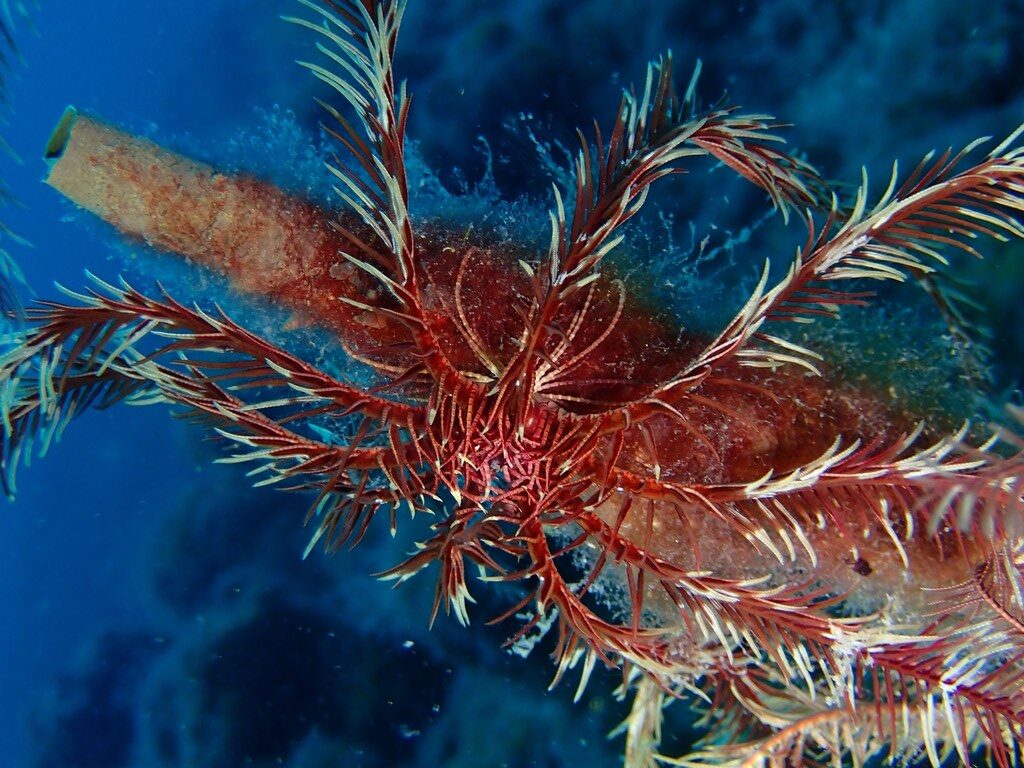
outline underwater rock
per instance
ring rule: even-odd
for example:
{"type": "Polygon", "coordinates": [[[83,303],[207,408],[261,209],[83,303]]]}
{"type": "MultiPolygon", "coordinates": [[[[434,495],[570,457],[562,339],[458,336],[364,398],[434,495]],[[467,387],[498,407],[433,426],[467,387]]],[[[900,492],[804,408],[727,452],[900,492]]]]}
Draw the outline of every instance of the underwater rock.
{"type": "Polygon", "coordinates": [[[177,662],[158,671],[145,700],[148,723],[144,752],[151,756],[154,765],[185,768],[229,768],[240,765],[289,765],[294,753],[314,735],[333,743],[338,764],[385,768],[403,763],[415,753],[416,743],[407,734],[425,730],[435,717],[435,708],[444,698],[447,673],[429,654],[417,647],[405,649],[394,639],[368,636],[352,625],[296,606],[281,594],[265,594],[237,612],[233,619],[220,613],[210,628],[196,628],[174,653],[177,662]]]}
{"type": "Polygon", "coordinates": [[[110,632],[97,640],[89,653],[84,655],[78,666],[65,670],[45,700],[34,704],[29,727],[33,747],[27,763],[30,768],[127,768],[133,765],[135,744],[145,726],[136,705],[140,690],[151,665],[164,649],[159,638],[147,633],[110,632]]]}

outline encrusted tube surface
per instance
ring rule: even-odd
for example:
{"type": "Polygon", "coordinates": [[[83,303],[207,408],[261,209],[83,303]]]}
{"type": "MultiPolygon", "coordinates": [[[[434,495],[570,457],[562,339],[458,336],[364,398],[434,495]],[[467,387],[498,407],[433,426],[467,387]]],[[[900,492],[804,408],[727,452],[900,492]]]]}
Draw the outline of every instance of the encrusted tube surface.
{"type": "Polygon", "coordinates": [[[210,166],[182,156],[69,108],[60,120],[46,147],[46,159],[50,167],[46,182],[70,200],[101,218],[125,235],[209,267],[228,276],[235,289],[269,299],[341,334],[355,346],[387,344],[390,334],[384,323],[363,323],[339,297],[365,299],[369,285],[340,255],[346,241],[330,225],[332,215],[318,206],[257,179],[227,175],[210,166]]]}
{"type": "Polygon", "coordinates": [[[267,184],[248,179],[228,177],[209,166],[184,157],[69,109],[61,120],[46,149],[51,168],[46,182],[71,200],[105,220],[127,236],[139,238],[156,247],[216,267],[232,275],[242,290],[271,293],[299,279],[320,261],[327,236],[323,222],[311,222],[311,206],[292,199],[267,184]]]}

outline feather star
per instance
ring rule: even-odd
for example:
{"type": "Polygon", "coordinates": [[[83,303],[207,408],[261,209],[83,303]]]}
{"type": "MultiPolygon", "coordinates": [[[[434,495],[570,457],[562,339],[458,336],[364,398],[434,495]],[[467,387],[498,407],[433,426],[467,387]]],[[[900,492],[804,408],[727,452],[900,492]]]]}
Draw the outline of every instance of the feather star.
{"type": "Polygon", "coordinates": [[[634,704],[622,728],[628,765],[791,765],[828,759],[857,764],[871,756],[989,759],[1004,767],[1019,762],[1024,732],[1024,439],[1018,410],[986,435],[967,425],[950,433],[887,405],[878,394],[832,376],[822,354],[795,340],[790,329],[869,302],[871,280],[921,285],[948,309],[935,278],[951,250],[975,253],[974,242],[1024,236],[1024,127],[996,146],[927,157],[905,178],[895,172],[880,199],[870,201],[866,181],[844,205],[811,165],[783,149],[771,118],[723,106],[701,111],[691,84],[680,99],[669,56],[650,65],[643,88],[625,93],[610,131],[581,139],[567,201],[556,188],[545,250],[418,224],[410,214],[405,142],[410,102],[391,65],[404,5],[400,0],[300,0],[310,17],[290,19],[316,34],[323,61],[304,66],[339,94],[344,108],[328,107],[332,134],[351,161],[331,167],[343,205],[331,212],[252,180],[229,177],[70,112],[50,144],[51,183],[125,232],[226,275],[234,288],[295,312],[337,336],[354,364],[370,366],[380,383],[371,388],[334,376],[216,312],[104,282],[64,303],[35,304],[2,360],[3,479],[10,494],[20,458],[53,438],[82,409],[125,401],[183,407],[238,449],[228,460],[253,464],[259,483],[312,492],[310,548],[358,541],[379,513],[396,529],[399,511],[433,515],[432,535],[382,576],[400,582],[437,563],[434,609],[470,621],[470,572],[522,586],[522,598],[498,619],[520,618],[512,644],[554,628],[556,680],[578,668],[580,694],[597,662],[617,669],[634,704]],[[779,277],[766,265],[746,303],[715,335],[683,334],[612,275],[606,264],[655,183],[704,156],[764,190],[782,214],[805,219],[808,238],[779,277]],[[707,737],[693,754],[677,759],[659,751],[661,712],[668,701],[689,696],[704,701],[707,737]],[[616,605],[594,598],[597,590],[623,595],[616,605]]]}

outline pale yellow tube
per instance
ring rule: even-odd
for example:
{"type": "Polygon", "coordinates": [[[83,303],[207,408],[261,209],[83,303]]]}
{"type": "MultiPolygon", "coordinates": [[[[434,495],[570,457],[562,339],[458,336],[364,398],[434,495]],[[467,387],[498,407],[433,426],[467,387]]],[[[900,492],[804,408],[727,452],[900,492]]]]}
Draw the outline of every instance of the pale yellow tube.
{"type": "Polygon", "coordinates": [[[332,215],[312,203],[287,194],[272,185],[253,178],[226,175],[208,165],[191,160],[68,108],[49,139],[45,156],[50,168],[46,182],[73,202],[103,219],[123,234],[226,274],[235,289],[267,298],[294,311],[299,322],[312,322],[336,331],[357,348],[389,343],[395,330],[376,316],[371,323],[338,299],[342,296],[364,300],[373,286],[340,255],[348,243],[331,225],[332,215]]]}
{"type": "Polygon", "coordinates": [[[269,185],[249,179],[229,177],[208,166],[163,149],[148,140],[135,137],[68,108],[47,144],[46,157],[51,167],[46,182],[80,206],[92,212],[127,236],[140,238],[156,248],[185,256],[230,274],[240,289],[260,293],[275,293],[316,269],[328,236],[323,218],[307,203],[294,200],[269,185]]]}

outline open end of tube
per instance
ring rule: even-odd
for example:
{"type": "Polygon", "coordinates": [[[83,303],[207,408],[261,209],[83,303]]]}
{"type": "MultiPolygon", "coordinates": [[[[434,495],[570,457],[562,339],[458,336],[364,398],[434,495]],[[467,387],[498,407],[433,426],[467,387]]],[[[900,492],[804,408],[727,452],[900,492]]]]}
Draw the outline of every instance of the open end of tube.
{"type": "Polygon", "coordinates": [[[72,106],[68,106],[64,112],[61,118],[48,139],[45,150],[44,158],[51,168],[62,156],[70,141],[73,128],[78,116],[77,110],[72,106]]]}

